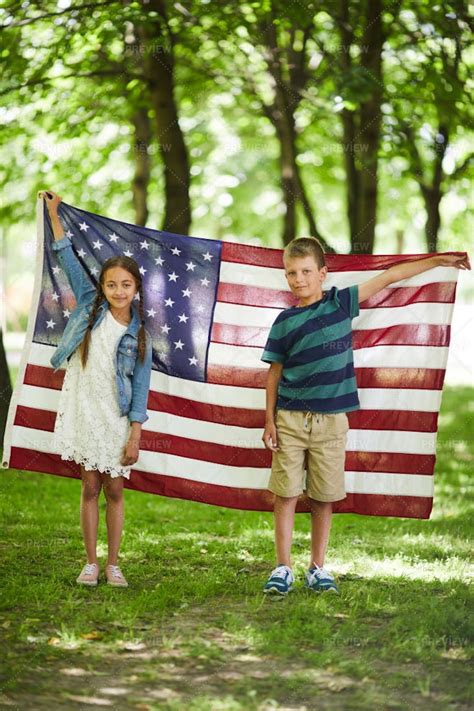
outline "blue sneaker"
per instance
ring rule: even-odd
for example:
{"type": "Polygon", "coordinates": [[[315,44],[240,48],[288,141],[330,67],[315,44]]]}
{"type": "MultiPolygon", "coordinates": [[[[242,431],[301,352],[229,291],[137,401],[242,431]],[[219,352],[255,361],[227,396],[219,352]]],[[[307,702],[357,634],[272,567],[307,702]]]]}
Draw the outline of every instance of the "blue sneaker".
{"type": "Polygon", "coordinates": [[[306,572],[305,587],[317,593],[324,592],[332,592],[338,594],[339,590],[332,575],[323,568],[316,565],[306,572]]]}
{"type": "Polygon", "coordinates": [[[294,581],[294,577],[291,568],[282,564],[276,567],[272,572],[263,589],[264,593],[278,594],[282,596],[287,595],[291,589],[294,581]]]}

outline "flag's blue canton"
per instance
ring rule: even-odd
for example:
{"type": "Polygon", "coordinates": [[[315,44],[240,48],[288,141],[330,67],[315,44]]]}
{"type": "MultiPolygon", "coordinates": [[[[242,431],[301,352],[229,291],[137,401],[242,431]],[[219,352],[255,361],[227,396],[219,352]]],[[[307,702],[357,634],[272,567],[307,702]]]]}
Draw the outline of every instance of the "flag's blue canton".
{"type": "MultiPolygon", "coordinates": [[[[74,249],[93,281],[97,283],[102,263],[110,257],[122,255],[130,256],[137,261],[143,277],[145,326],[153,338],[153,367],[172,376],[204,381],[206,377],[208,352],[218,283],[221,253],[221,242],[157,231],[102,217],[61,203],[59,210],[60,218],[66,232],[71,238],[74,249]]],[[[42,287],[33,340],[38,343],[57,345],[75,304],[73,293],[52,248],[53,238],[49,217],[45,207],[45,257],[43,269],[42,287]]]]}

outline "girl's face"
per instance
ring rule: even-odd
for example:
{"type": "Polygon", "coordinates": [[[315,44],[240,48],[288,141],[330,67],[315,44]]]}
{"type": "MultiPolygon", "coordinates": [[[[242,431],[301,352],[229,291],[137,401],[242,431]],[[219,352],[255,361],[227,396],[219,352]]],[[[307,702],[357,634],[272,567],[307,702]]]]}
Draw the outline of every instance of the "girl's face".
{"type": "Polygon", "coordinates": [[[105,272],[102,287],[105,296],[109,304],[116,308],[124,308],[131,305],[137,290],[136,284],[133,275],[122,267],[111,267],[105,272]]]}

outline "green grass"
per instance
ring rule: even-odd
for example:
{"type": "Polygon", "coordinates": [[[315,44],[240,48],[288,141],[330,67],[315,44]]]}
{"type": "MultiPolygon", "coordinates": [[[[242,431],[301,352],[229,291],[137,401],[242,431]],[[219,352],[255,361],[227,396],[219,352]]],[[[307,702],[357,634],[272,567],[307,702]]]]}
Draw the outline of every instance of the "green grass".
{"type": "MultiPolygon", "coordinates": [[[[470,709],[468,666],[472,651],[469,622],[470,518],[473,509],[469,481],[473,464],[473,390],[446,389],[440,422],[434,510],[430,521],[335,515],[326,563],[340,581],[341,596],[312,596],[300,586],[285,600],[274,602],[264,599],[260,589],[273,563],[272,514],[236,511],[126,491],[126,522],[121,561],[131,587],[126,590],[109,589],[104,583],[91,590],[78,588],[74,582],[84,560],[79,524],[79,481],[11,469],[0,476],[2,592],[0,606],[3,660],[0,704],[36,709],[107,707],[121,709],[216,711],[284,709],[470,709]]],[[[297,516],[293,558],[300,580],[308,558],[309,517],[297,516]]],[[[101,507],[100,554],[105,557],[104,503],[101,507]]]]}

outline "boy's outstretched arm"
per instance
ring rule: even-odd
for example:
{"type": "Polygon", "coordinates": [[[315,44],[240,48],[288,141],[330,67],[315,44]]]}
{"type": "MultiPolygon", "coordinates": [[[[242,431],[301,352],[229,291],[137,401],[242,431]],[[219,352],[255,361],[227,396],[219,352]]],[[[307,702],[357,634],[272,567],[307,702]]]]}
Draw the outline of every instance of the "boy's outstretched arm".
{"type": "Polygon", "coordinates": [[[395,265],[387,269],[381,274],[366,281],[359,285],[359,302],[362,302],[374,295],[390,284],[400,281],[424,272],[436,267],[441,266],[455,267],[461,269],[471,269],[469,258],[466,254],[462,255],[442,254],[426,258],[395,265]]]}

